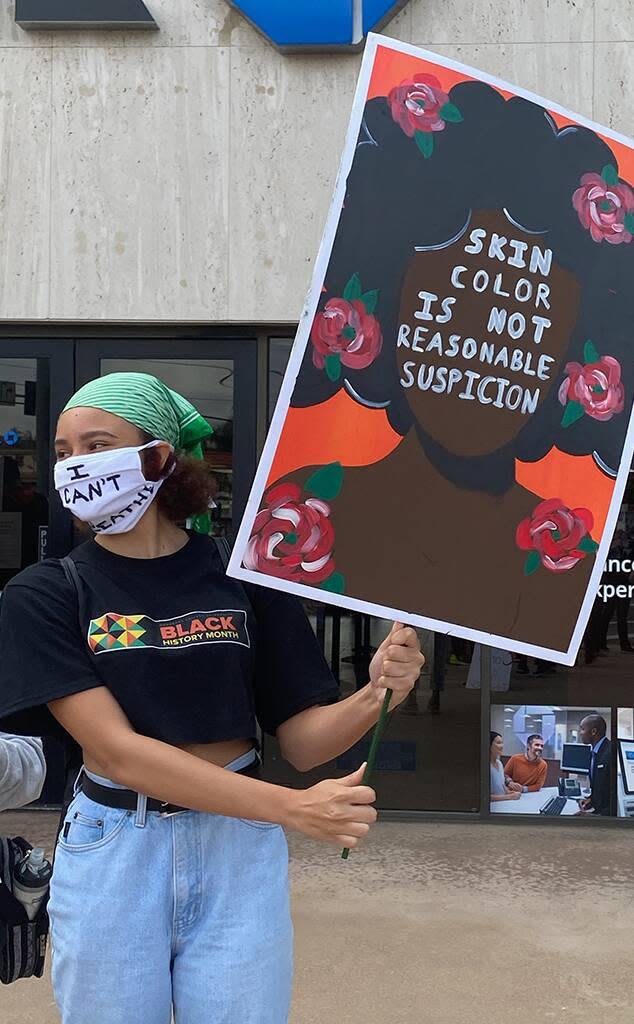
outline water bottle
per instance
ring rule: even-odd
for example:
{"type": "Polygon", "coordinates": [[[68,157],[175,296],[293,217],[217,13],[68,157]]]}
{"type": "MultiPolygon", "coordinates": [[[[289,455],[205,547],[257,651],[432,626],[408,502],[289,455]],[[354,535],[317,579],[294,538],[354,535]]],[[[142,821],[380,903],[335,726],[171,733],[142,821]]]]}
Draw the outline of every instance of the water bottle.
{"type": "Polygon", "coordinates": [[[46,895],[52,872],[52,866],[46,858],[44,848],[33,848],[16,866],[14,871],[13,890],[14,896],[23,906],[30,921],[34,920],[46,895]]]}

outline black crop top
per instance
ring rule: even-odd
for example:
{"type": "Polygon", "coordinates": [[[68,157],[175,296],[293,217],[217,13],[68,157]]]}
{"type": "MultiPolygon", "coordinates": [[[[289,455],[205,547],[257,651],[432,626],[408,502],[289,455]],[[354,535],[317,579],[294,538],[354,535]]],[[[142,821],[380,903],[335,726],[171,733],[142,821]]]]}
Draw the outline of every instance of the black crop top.
{"type": "Polygon", "coordinates": [[[194,533],[178,553],[154,559],[133,559],[115,555],[91,540],[72,553],[81,580],[86,609],[80,630],[77,597],[59,562],[50,560],[28,568],[9,582],[0,600],[0,726],[1,730],[45,735],[58,731],[46,702],[102,685],[109,688],[137,732],[170,743],[204,743],[256,737],[256,717],[264,731],[272,735],[283,722],[309,707],[338,700],[338,691],[300,602],[287,594],[245,584],[226,576],[214,541],[194,533]]]}

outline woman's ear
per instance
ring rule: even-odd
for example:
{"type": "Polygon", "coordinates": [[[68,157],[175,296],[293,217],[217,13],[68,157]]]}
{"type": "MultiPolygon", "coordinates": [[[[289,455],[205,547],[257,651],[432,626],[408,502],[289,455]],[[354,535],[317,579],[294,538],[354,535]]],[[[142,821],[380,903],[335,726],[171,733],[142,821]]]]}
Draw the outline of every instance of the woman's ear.
{"type": "Polygon", "coordinates": [[[141,453],[143,473],[146,480],[155,482],[167,476],[172,469],[175,463],[175,455],[170,445],[166,442],[160,442],[149,448],[147,448],[141,453]]]}

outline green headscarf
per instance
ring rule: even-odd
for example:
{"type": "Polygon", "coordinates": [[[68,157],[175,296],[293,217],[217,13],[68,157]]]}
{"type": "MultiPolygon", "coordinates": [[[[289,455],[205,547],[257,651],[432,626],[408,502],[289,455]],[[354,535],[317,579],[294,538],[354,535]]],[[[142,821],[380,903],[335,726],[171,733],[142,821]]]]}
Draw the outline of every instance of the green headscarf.
{"type": "MultiPolygon", "coordinates": [[[[118,416],[141,429],[155,439],[169,442],[177,450],[199,459],[203,458],[203,441],[213,434],[213,429],[189,401],[169,388],[159,379],[151,375],[133,372],[110,373],[91,381],[78,390],[67,404],[64,411],[80,407],[95,408],[118,416]]],[[[210,527],[210,518],[208,514],[192,517],[192,528],[198,532],[208,534],[210,527]]]]}

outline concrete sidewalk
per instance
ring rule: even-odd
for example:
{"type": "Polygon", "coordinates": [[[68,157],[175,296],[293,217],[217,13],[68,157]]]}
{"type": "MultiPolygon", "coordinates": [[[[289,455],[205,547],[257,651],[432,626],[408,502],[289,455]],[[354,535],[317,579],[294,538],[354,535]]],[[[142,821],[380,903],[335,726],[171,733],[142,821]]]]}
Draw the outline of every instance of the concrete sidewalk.
{"type": "MultiPolygon", "coordinates": [[[[628,830],[448,824],[399,825],[380,823],[362,851],[343,863],[335,850],[293,835],[291,845],[297,964],[293,1024],[487,1024],[496,1019],[508,1024],[567,1022],[578,1024],[631,1024],[633,1016],[630,984],[634,927],[632,891],[632,837],[628,830]]],[[[48,981],[25,981],[0,991],[1,1024],[59,1024],[48,981]]],[[[54,819],[49,814],[2,814],[0,826],[4,832],[22,831],[32,840],[50,841],[54,819]]],[[[86,1024],[93,1024],[87,1007],[86,1024]]]]}

